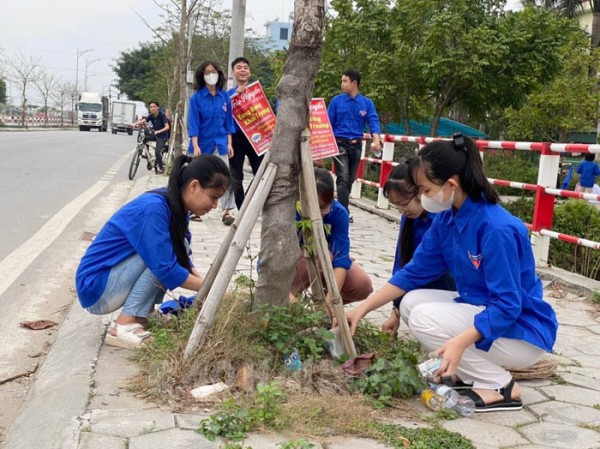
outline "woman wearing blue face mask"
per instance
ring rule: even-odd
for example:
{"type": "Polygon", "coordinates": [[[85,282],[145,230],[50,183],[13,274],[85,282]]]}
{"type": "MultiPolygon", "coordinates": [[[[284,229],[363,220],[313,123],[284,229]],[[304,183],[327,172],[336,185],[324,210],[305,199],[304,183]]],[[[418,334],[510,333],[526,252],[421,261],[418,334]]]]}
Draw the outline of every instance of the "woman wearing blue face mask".
{"type": "MultiPolygon", "coordinates": [[[[221,158],[229,168],[229,159],[233,157],[232,135],[235,131],[231,106],[230,97],[225,89],[226,81],[225,75],[216,63],[209,61],[204,61],[195,72],[195,83],[194,87],[196,91],[190,100],[188,118],[188,133],[190,137],[190,142],[188,150],[189,155],[197,156],[201,154],[213,154],[221,158]]],[[[235,221],[231,212],[235,207],[235,201],[231,187],[221,198],[219,205],[224,213],[222,218],[224,225],[230,225],[235,221]]],[[[198,219],[194,215],[191,219],[198,219]]]]}
{"type": "Polygon", "coordinates": [[[452,141],[437,141],[425,146],[411,165],[411,175],[421,194],[421,204],[428,212],[439,213],[409,263],[392,277],[384,287],[347,314],[352,332],[367,313],[404,294],[400,308],[401,316],[417,340],[429,351],[433,351],[442,358],[438,376],[452,376],[466,384],[473,384],[472,389],[464,392],[476,402],[476,412],[522,409],[521,390],[505,367],[524,368],[535,363],[554,346],[558,324],[552,307],[544,301],[541,281],[536,275],[533,255],[526,226],[498,204],[498,196],[485,177],[479,152],[473,141],[457,134],[452,141]],[[457,292],[418,289],[450,270],[456,282],[457,292]]]}

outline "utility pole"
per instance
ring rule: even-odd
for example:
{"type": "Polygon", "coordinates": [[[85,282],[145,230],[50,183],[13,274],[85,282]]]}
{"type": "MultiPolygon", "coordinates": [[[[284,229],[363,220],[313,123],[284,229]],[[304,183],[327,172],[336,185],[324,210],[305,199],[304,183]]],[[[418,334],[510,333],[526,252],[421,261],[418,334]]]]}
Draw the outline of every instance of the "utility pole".
{"type": "Polygon", "coordinates": [[[232,17],[230,43],[228,65],[227,69],[228,77],[228,89],[232,88],[235,82],[232,73],[231,65],[234,59],[238,57],[243,56],[244,50],[245,15],[246,7],[246,0],[232,0],[232,17]]]}
{"type": "Polygon", "coordinates": [[[75,92],[75,96],[77,101],[78,99],[79,88],[78,79],[78,63],[80,56],[84,55],[84,54],[89,52],[93,50],[91,49],[82,50],[80,51],[77,47],[76,54],[76,71],[75,92]]]}
{"type": "Polygon", "coordinates": [[[85,67],[84,86],[84,90],[87,91],[88,85],[87,87],[88,73],[88,67],[92,64],[98,61],[100,61],[100,59],[96,59],[88,60],[86,57],[85,63],[85,67]]]}

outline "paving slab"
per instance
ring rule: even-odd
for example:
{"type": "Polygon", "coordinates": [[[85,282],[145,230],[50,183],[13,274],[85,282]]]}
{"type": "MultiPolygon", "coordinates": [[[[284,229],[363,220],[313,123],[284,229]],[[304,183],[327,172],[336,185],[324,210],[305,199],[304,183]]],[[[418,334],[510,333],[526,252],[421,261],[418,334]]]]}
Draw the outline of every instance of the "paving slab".
{"type": "Polygon", "coordinates": [[[193,431],[180,429],[170,429],[164,431],[147,433],[142,435],[131,438],[129,441],[128,449],[219,449],[220,445],[219,442],[211,442],[198,433],[193,431]]]}
{"type": "Polygon", "coordinates": [[[157,432],[163,430],[170,429],[175,427],[175,421],[171,412],[156,409],[152,410],[124,409],[111,409],[109,410],[94,410],[91,412],[90,425],[92,432],[97,433],[117,436],[125,438],[130,438],[151,432],[157,432]]]}
{"type": "Polygon", "coordinates": [[[575,372],[576,368],[572,368],[570,371],[566,372],[560,374],[563,379],[570,384],[593,390],[600,392],[600,379],[591,377],[593,375],[597,375],[597,371],[590,368],[581,368],[576,371],[575,372]]]}
{"type": "Polygon", "coordinates": [[[199,423],[210,416],[210,413],[200,414],[174,413],[174,417],[175,421],[175,425],[179,428],[189,430],[197,430],[199,427],[199,423]]]}
{"type": "Polygon", "coordinates": [[[587,406],[591,407],[600,403],[600,392],[599,392],[585,388],[567,385],[550,385],[552,386],[542,387],[539,389],[554,399],[554,400],[569,403],[587,406]]]}
{"type": "Polygon", "coordinates": [[[592,425],[600,425],[600,410],[590,407],[553,401],[549,401],[543,403],[535,404],[529,407],[533,412],[537,414],[542,422],[552,422],[566,424],[570,424],[578,426],[583,424],[592,425]]]}
{"type": "Polygon", "coordinates": [[[520,384],[522,391],[522,400],[525,405],[528,405],[546,401],[550,399],[536,388],[520,384]]]}
{"type": "Polygon", "coordinates": [[[123,449],[127,447],[127,439],[117,437],[108,435],[97,434],[89,432],[81,432],[79,444],[76,449],[123,449]]]}
{"type": "Polygon", "coordinates": [[[600,433],[587,429],[566,424],[562,424],[547,422],[523,426],[518,430],[532,443],[556,448],[581,449],[593,449],[600,447],[600,433]]]}
{"type": "MultiPolygon", "coordinates": [[[[530,442],[515,430],[506,426],[488,422],[484,425],[477,419],[463,418],[444,422],[441,426],[448,430],[459,433],[469,439],[476,445],[486,445],[496,447],[503,447],[521,444],[526,444],[530,442]]],[[[502,413],[515,413],[517,412],[497,412],[493,414],[498,416],[502,413]]]]}
{"type": "MultiPolygon", "coordinates": [[[[281,449],[280,444],[289,441],[301,439],[298,437],[288,437],[278,434],[260,434],[252,433],[243,442],[244,447],[250,447],[253,449],[281,449]]],[[[322,446],[317,442],[313,440],[307,440],[314,445],[314,449],[322,449],[322,446]]]]}
{"type": "Polygon", "coordinates": [[[327,441],[327,445],[328,449],[386,449],[390,447],[371,439],[357,438],[349,438],[338,437],[334,438],[329,438],[327,441]]]}
{"type": "MultiPolygon", "coordinates": [[[[479,413],[474,415],[473,419],[480,423],[491,424],[509,427],[516,427],[535,422],[538,420],[536,416],[524,408],[524,409],[518,411],[491,413],[479,413]]],[[[524,403],[528,405],[528,403],[524,396],[524,403]]]]}
{"type": "Polygon", "coordinates": [[[596,370],[600,375],[600,356],[590,355],[585,355],[581,355],[575,356],[571,359],[582,367],[591,368],[596,370]]]}

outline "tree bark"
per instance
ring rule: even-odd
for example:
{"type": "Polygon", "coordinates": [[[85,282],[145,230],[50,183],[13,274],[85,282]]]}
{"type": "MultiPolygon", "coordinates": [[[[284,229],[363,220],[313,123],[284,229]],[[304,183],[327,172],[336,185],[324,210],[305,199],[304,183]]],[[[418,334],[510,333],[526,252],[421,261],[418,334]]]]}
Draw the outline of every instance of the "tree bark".
{"type": "Polygon", "coordinates": [[[280,104],[277,114],[278,119],[272,144],[270,149],[272,162],[278,166],[277,176],[262,212],[261,247],[259,255],[260,264],[254,308],[263,304],[282,305],[287,303],[295,268],[300,252],[298,240],[295,230],[295,204],[298,199],[298,177],[300,161],[300,137],[302,130],[306,128],[309,114],[309,104],[314,86],[315,77],[320,65],[324,18],[324,0],[296,0],[294,10],[294,28],[288,56],[277,91],[280,104]]]}

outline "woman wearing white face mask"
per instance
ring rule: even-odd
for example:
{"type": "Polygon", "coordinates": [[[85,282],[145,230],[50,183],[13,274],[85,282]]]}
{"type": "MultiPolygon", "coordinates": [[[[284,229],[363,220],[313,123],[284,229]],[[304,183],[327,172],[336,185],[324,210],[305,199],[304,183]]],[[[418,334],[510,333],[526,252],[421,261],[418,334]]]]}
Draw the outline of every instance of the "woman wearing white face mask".
{"type": "Polygon", "coordinates": [[[437,141],[425,146],[411,165],[412,179],[420,191],[422,206],[429,212],[439,213],[409,263],[392,277],[384,287],[347,314],[352,332],[366,313],[406,293],[400,307],[401,316],[417,340],[429,351],[433,351],[443,359],[436,375],[462,385],[473,385],[463,393],[475,400],[477,412],[522,409],[521,390],[505,367],[527,367],[538,361],[546,351],[551,351],[556,338],[557,320],[552,307],[543,300],[542,284],[536,274],[532,250],[525,225],[497,204],[498,196],[485,177],[478,150],[473,141],[459,134],[451,141],[437,141]],[[449,270],[456,282],[458,292],[418,289],[449,270]]]}
{"type": "MultiPolygon", "coordinates": [[[[225,89],[226,81],[225,75],[216,63],[209,61],[204,61],[195,72],[195,83],[194,87],[196,91],[190,100],[188,119],[188,133],[190,137],[190,142],[188,150],[188,155],[213,154],[218,156],[229,166],[229,159],[233,156],[232,135],[235,131],[232,114],[230,98],[225,89]]],[[[235,201],[231,187],[221,198],[219,205],[223,211],[223,224],[228,225],[233,224],[234,218],[231,212],[235,207],[235,201]]]]}

